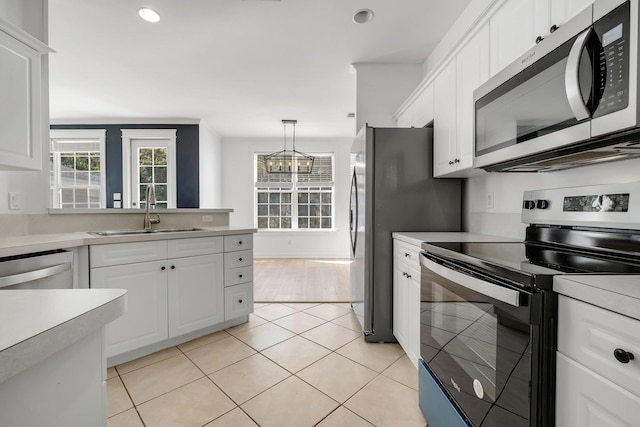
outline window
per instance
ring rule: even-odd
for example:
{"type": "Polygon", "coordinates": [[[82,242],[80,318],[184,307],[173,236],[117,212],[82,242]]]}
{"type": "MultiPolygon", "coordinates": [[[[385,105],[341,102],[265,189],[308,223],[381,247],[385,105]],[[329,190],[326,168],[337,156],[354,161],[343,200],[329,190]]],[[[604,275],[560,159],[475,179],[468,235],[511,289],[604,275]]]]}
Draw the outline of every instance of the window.
{"type": "Polygon", "coordinates": [[[50,131],[50,192],[51,204],[53,208],[73,209],[102,208],[106,207],[106,199],[104,151],[106,130],[67,130],[57,129],[50,131]]]}
{"type": "Polygon", "coordinates": [[[124,207],[145,208],[145,202],[146,188],[150,185],[154,186],[157,208],[176,208],[176,163],[175,159],[176,145],[176,129],[122,129],[123,147],[123,195],[124,207]]]}
{"type": "Polygon", "coordinates": [[[265,154],[256,154],[255,158],[256,172],[256,206],[257,228],[263,230],[329,230],[333,229],[334,219],[333,213],[334,187],[334,154],[313,155],[315,158],[311,174],[270,174],[266,172],[265,154]]]}

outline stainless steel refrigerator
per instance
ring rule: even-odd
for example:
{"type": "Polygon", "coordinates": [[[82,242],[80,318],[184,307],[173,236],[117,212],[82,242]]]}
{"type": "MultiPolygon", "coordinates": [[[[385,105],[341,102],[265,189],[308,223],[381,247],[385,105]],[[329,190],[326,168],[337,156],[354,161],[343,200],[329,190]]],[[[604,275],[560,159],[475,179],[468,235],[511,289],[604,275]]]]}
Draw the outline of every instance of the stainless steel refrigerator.
{"type": "Polygon", "coordinates": [[[392,232],[397,231],[461,231],[461,179],[436,179],[432,178],[433,162],[433,130],[429,128],[374,128],[366,126],[359,131],[352,145],[351,154],[352,176],[350,202],[351,253],[350,278],[350,295],[351,305],[363,329],[365,340],[372,342],[396,342],[393,333],[393,251],[392,232]]]}

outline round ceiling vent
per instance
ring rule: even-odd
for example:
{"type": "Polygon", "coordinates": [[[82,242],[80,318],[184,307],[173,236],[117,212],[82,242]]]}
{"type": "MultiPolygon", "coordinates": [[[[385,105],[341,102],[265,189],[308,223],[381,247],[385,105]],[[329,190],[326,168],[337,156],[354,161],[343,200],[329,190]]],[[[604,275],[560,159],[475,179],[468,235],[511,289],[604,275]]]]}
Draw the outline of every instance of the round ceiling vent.
{"type": "Polygon", "coordinates": [[[353,16],[353,22],[357,23],[358,24],[364,24],[369,22],[373,19],[374,15],[373,11],[369,9],[361,9],[356,12],[353,16]]]}

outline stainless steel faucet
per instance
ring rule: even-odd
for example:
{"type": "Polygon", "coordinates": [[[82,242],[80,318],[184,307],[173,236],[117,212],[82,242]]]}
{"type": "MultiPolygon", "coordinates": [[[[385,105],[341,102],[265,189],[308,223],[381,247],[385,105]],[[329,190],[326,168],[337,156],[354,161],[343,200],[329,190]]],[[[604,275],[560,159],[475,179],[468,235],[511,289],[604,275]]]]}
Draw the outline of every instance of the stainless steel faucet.
{"type": "Polygon", "coordinates": [[[152,224],[156,224],[160,223],[160,218],[158,214],[155,215],[155,217],[151,217],[149,212],[150,206],[152,203],[155,209],[156,201],[154,186],[151,184],[149,184],[146,189],[145,205],[144,228],[146,230],[150,230],[152,224]]]}

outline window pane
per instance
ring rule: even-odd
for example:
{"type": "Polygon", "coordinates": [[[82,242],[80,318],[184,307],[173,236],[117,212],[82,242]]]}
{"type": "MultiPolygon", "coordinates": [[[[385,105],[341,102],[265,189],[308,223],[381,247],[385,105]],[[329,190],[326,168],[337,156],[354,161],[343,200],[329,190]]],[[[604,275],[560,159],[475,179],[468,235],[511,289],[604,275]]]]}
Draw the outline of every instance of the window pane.
{"type": "Polygon", "coordinates": [[[74,201],[74,189],[68,189],[64,188],[62,189],[61,190],[61,199],[62,203],[71,203],[71,205],[74,201]]]}
{"type": "Polygon", "coordinates": [[[331,227],[331,218],[322,218],[322,228],[325,229],[330,229],[331,227]]]}
{"type": "Polygon", "coordinates": [[[321,198],[322,203],[331,203],[332,195],[331,193],[322,193],[321,198]]]}
{"type": "Polygon", "coordinates": [[[139,164],[142,165],[153,165],[153,149],[149,148],[139,148],[139,164]]]}
{"type": "Polygon", "coordinates": [[[331,205],[323,205],[321,208],[321,214],[323,217],[327,217],[331,216],[331,205]]]}
{"type": "Polygon", "coordinates": [[[309,197],[308,193],[299,193],[298,196],[298,202],[301,203],[308,203],[309,199],[309,197]]]}
{"type": "Polygon", "coordinates": [[[156,184],[154,190],[155,188],[156,199],[159,201],[167,201],[167,185],[158,185],[156,184]]]}
{"type": "Polygon", "coordinates": [[[301,216],[308,216],[309,214],[309,210],[308,205],[299,205],[298,210],[298,215],[301,216]]]}
{"type": "Polygon", "coordinates": [[[320,219],[318,218],[310,218],[309,221],[309,228],[320,228],[320,219]]]}
{"type": "Polygon", "coordinates": [[[155,148],[153,149],[154,153],[154,164],[157,165],[167,165],[167,149],[165,148],[155,148]]]}
{"type": "Polygon", "coordinates": [[[290,217],[286,218],[282,218],[281,224],[281,228],[283,228],[290,229],[292,226],[290,217]]]}
{"type": "Polygon", "coordinates": [[[74,161],[74,157],[72,156],[68,156],[62,155],[60,159],[60,163],[62,167],[62,168],[73,169],[74,169],[75,166],[74,161]]]}
{"type": "Polygon", "coordinates": [[[139,177],[139,182],[142,183],[152,183],[153,181],[152,182],[153,167],[149,166],[142,166],[138,169],[140,170],[139,177]]]}
{"type": "Polygon", "coordinates": [[[100,155],[96,153],[92,153],[90,159],[90,170],[93,171],[100,171],[100,155]]]}
{"type": "Polygon", "coordinates": [[[269,228],[280,228],[280,225],[279,218],[275,217],[277,218],[270,217],[269,220],[269,228]]]}
{"type": "Polygon", "coordinates": [[[88,186],[89,184],[89,172],[77,172],[76,175],[76,185],[84,186],[88,186]]]}
{"type": "Polygon", "coordinates": [[[319,216],[320,214],[320,210],[319,205],[310,205],[309,208],[309,216],[319,216]]]}
{"type": "Polygon", "coordinates": [[[159,202],[156,204],[156,208],[162,209],[166,209],[168,205],[166,202],[159,202]]]}
{"type": "Polygon", "coordinates": [[[88,194],[86,189],[75,189],[75,199],[76,203],[81,203],[85,204],[88,203],[88,194]]]}
{"type": "Polygon", "coordinates": [[[99,172],[91,172],[90,175],[90,185],[100,187],[101,183],[101,173],[99,172]]]}
{"type": "Polygon", "coordinates": [[[312,203],[320,203],[320,193],[310,193],[309,196],[309,202],[312,203]]]}
{"type": "Polygon", "coordinates": [[[269,208],[269,215],[273,217],[274,216],[280,216],[280,206],[278,205],[270,205],[269,208]]]}
{"type": "Polygon", "coordinates": [[[270,193],[269,196],[269,202],[272,203],[280,203],[280,194],[278,193],[270,193]]]}
{"type": "Polygon", "coordinates": [[[262,217],[258,218],[258,228],[264,229],[268,227],[268,218],[267,218],[262,217]]]}
{"type": "Polygon", "coordinates": [[[291,193],[282,193],[281,198],[282,203],[291,203],[291,193]]]}
{"type": "Polygon", "coordinates": [[[259,192],[258,195],[258,203],[267,203],[268,201],[268,193],[264,192],[259,192]]]}
{"type": "Polygon", "coordinates": [[[291,205],[282,205],[281,208],[281,215],[284,217],[290,217],[291,215],[291,205]]]}
{"type": "Polygon", "coordinates": [[[259,206],[258,204],[258,215],[261,216],[267,216],[268,214],[268,206],[264,204],[260,204],[259,206]]]}
{"type": "Polygon", "coordinates": [[[299,218],[298,221],[298,228],[303,228],[305,229],[310,227],[308,227],[309,221],[308,223],[309,219],[307,218],[299,218]]]}
{"type": "Polygon", "coordinates": [[[85,152],[85,155],[78,155],[76,158],[76,170],[84,171],[88,171],[89,169],[89,159],[87,154],[85,152]]]}
{"type": "Polygon", "coordinates": [[[64,171],[60,173],[61,182],[61,186],[71,186],[75,185],[75,172],[71,171],[64,171]]]}
{"type": "Polygon", "coordinates": [[[154,170],[154,182],[157,183],[167,183],[167,168],[165,167],[155,167],[154,170]]]}
{"type": "Polygon", "coordinates": [[[93,205],[97,204],[99,208],[100,200],[100,191],[99,189],[91,188],[93,189],[89,189],[89,202],[93,205]]]}

